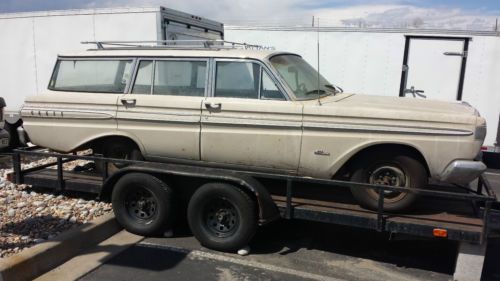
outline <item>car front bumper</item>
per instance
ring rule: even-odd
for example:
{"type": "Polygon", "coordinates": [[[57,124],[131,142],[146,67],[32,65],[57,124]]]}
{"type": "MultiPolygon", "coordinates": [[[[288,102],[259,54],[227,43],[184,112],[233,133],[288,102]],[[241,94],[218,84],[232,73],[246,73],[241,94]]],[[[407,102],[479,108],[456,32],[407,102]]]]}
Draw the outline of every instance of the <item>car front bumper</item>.
{"type": "Polygon", "coordinates": [[[446,167],[440,175],[440,181],[447,182],[461,185],[465,185],[469,183],[478,177],[482,173],[487,169],[486,165],[482,161],[462,160],[454,160],[446,167]]]}

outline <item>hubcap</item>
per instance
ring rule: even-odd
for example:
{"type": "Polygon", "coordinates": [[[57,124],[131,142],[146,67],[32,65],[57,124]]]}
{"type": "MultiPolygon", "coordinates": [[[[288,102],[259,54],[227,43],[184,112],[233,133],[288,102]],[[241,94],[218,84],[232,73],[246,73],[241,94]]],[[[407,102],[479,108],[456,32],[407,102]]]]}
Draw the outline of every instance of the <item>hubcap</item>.
{"type": "Polygon", "coordinates": [[[239,218],[237,214],[237,211],[233,204],[227,200],[223,198],[217,198],[208,203],[206,207],[205,214],[205,225],[208,230],[214,234],[219,237],[225,237],[229,236],[235,232],[239,224],[239,218]]]}
{"type": "MultiPolygon", "coordinates": [[[[397,167],[390,165],[385,165],[376,168],[371,172],[368,179],[370,184],[374,184],[390,186],[406,187],[409,181],[403,170],[397,167]]],[[[386,190],[384,192],[384,202],[395,202],[400,200],[406,196],[406,193],[399,192],[386,190]]],[[[369,189],[370,195],[378,199],[378,191],[374,189],[369,189]]]]}
{"type": "Polygon", "coordinates": [[[156,214],[157,206],[157,202],[155,198],[151,192],[144,188],[140,187],[135,190],[130,192],[126,199],[126,206],[128,214],[133,217],[140,220],[147,220],[152,218],[156,214]]]}

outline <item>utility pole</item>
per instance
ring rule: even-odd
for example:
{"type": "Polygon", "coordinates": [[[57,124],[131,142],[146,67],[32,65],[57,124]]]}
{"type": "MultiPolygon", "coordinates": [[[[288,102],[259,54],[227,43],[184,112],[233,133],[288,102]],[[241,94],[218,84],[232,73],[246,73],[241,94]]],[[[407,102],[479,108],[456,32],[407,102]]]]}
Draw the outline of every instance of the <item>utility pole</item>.
{"type": "Polygon", "coordinates": [[[316,26],[315,25],[315,18],[316,17],[312,16],[312,27],[316,26]]]}

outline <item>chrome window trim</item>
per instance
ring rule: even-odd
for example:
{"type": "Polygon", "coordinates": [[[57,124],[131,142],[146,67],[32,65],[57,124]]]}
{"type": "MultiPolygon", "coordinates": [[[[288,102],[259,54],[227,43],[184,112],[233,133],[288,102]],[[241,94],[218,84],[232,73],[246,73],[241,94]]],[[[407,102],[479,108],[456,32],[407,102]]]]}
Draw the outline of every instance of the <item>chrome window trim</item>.
{"type": "Polygon", "coordinates": [[[269,55],[265,58],[265,63],[269,69],[270,69],[273,74],[274,78],[279,81],[279,82],[284,89],[286,89],[286,92],[290,100],[301,101],[303,100],[301,100],[296,97],[293,91],[288,85],[286,82],[272,65],[270,61],[270,59],[274,57],[275,56],[286,55],[290,55],[297,56],[301,58],[304,58],[298,54],[285,52],[281,52],[279,53],[273,53],[269,55]]]}
{"type": "MultiPolygon", "coordinates": [[[[207,97],[208,90],[209,84],[209,66],[210,58],[186,57],[178,57],[180,58],[172,57],[148,57],[136,57],[137,62],[136,63],[136,67],[134,70],[133,78],[133,82],[129,90],[126,94],[132,94],[133,86],[135,86],[135,81],[138,73],[140,62],[145,61],[152,61],[153,65],[151,81],[150,94],[148,95],[153,95],[154,87],[154,78],[156,70],[156,61],[201,61],[206,63],[206,71],[205,84],[204,95],[199,97],[207,97]]],[[[137,94],[140,95],[142,94],[137,94]]]]}
{"type": "Polygon", "coordinates": [[[259,95],[259,99],[262,100],[282,101],[286,101],[287,100],[285,94],[283,94],[283,91],[279,90],[279,89],[276,82],[271,78],[271,74],[268,73],[266,69],[262,68],[260,74],[260,82],[259,95]],[[263,84],[263,76],[265,72],[268,76],[269,76],[271,80],[278,89],[283,98],[284,99],[266,98],[261,96],[260,91],[262,90],[263,84]]]}
{"type": "Polygon", "coordinates": [[[152,64],[151,77],[150,93],[148,94],[152,96],[154,91],[154,82],[156,71],[156,60],[152,60],[152,64]]]}
{"type": "MultiPolygon", "coordinates": [[[[213,64],[214,64],[212,72],[212,86],[211,84],[212,90],[210,97],[214,97],[215,92],[216,80],[216,66],[218,61],[225,62],[245,62],[256,63],[261,66],[261,70],[266,70],[271,79],[285,98],[285,101],[290,101],[292,100],[288,94],[284,89],[281,83],[277,80],[275,76],[276,76],[264,62],[260,60],[251,58],[213,58],[213,64]]],[[[259,101],[260,99],[260,89],[259,91],[259,101]]],[[[261,99],[264,100],[270,100],[268,99],[261,99]]],[[[278,101],[283,101],[282,99],[278,101]]]]}
{"type": "Polygon", "coordinates": [[[109,92],[87,91],[76,91],[60,90],[51,88],[50,85],[56,74],[57,67],[60,61],[74,61],[72,60],[81,61],[131,61],[132,65],[131,70],[132,74],[131,78],[134,76],[137,57],[108,56],[108,57],[93,56],[85,57],[87,56],[80,57],[58,56],[55,63],[47,86],[47,90],[58,92],[86,93],[107,94],[126,94],[133,79],[129,79],[122,92],[109,92]]]}
{"type": "Polygon", "coordinates": [[[259,95],[259,100],[262,100],[262,96],[261,94],[263,86],[263,76],[264,70],[261,65],[259,73],[259,90],[258,97],[259,95]]]}
{"type": "MultiPolygon", "coordinates": [[[[143,60],[140,58],[136,58],[136,64],[134,69],[133,78],[131,81],[131,86],[130,84],[129,90],[124,94],[134,94],[132,92],[135,85],[135,80],[136,80],[139,69],[140,63],[143,61],[151,61],[153,64],[153,68],[154,66],[154,61],[153,59],[147,60],[143,60]]],[[[153,80],[151,80],[151,86],[152,84],[153,80]]],[[[150,88],[150,95],[151,93],[151,87],[150,88]]],[[[143,94],[136,94],[139,95],[145,95],[143,94]]],[[[154,77],[153,74],[152,77],[154,77]]]]}
{"type": "Polygon", "coordinates": [[[208,86],[209,86],[207,90],[206,98],[210,97],[214,97],[215,73],[215,63],[214,58],[210,58],[209,61],[209,65],[210,65],[209,69],[207,78],[208,80],[208,86]]]}
{"type": "Polygon", "coordinates": [[[127,84],[125,88],[124,94],[128,93],[130,89],[135,78],[135,70],[137,66],[137,62],[138,62],[137,58],[134,58],[131,69],[131,75],[127,84]]]}

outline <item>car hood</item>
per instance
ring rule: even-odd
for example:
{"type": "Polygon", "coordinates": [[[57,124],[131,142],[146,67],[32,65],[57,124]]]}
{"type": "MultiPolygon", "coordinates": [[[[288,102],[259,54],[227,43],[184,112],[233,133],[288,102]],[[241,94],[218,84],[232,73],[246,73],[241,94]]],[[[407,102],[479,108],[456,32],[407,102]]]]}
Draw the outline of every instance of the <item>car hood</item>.
{"type": "Polygon", "coordinates": [[[340,95],[326,97],[321,100],[321,106],[316,99],[307,101],[304,108],[304,113],[314,115],[333,115],[339,117],[346,117],[380,119],[388,119],[452,123],[475,124],[478,115],[477,111],[467,103],[442,101],[426,99],[394,97],[369,95],[347,94],[338,94],[340,95]]]}

